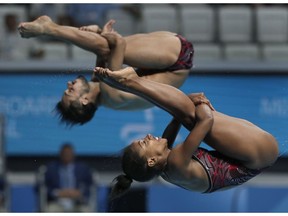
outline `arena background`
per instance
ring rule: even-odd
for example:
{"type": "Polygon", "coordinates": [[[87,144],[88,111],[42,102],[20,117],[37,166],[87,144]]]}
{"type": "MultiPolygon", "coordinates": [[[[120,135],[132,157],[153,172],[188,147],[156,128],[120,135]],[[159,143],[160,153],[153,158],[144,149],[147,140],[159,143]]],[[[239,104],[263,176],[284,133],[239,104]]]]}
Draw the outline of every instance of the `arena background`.
{"type": "MultiPolygon", "coordinates": [[[[160,30],[168,30],[180,33],[193,42],[195,49],[194,66],[187,81],[181,88],[184,92],[204,92],[218,111],[248,120],[273,134],[279,142],[280,156],[275,165],[259,176],[242,186],[228,191],[205,195],[186,191],[165,183],[160,178],[145,184],[135,184],[130,193],[113,203],[106,201],[110,183],[120,171],[119,152],[132,140],[150,133],[160,135],[170,119],[169,115],[158,108],[135,112],[115,111],[100,107],[93,121],[81,127],[77,126],[70,129],[59,123],[53,109],[66,86],[67,81],[74,79],[78,74],[84,74],[88,79],[95,64],[95,56],[67,43],[44,38],[26,40],[16,36],[13,48],[17,54],[6,50],[2,41],[0,68],[0,112],[3,120],[1,135],[1,174],[7,181],[5,196],[5,212],[40,212],[39,194],[36,189],[40,167],[55,158],[62,143],[66,141],[73,142],[79,159],[86,161],[94,169],[95,185],[95,211],[100,212],[239,212],[288,212],[288,192],[287,176],[288,156],[288,63],[288,5],[232,4],[132,4],[129,12],[123,9],[125,5],[113,4],[106,8],[98,24],[101,25],[110,18],[116,19],[115,29],[123,35],[160,30]],[[36,58],[28,57],[23,54],[28,41],[37,41],[37,46],[43,53],[36,58]]],[[[70,7],[63,4],[38,5],[34,4],[0,4],[0,16],[4,30],[4,15],[12,13],[17,14],[19,23],[46,13],[56,19],[65,14],[65,23],[71,18],[65,9],[70,7]]],[[[187,134],[186,130],[182,129],[176,141],[182,141],[187,134]]],[[[0,34],[0,40],[5,41],[5,31],[0,34]]]]}

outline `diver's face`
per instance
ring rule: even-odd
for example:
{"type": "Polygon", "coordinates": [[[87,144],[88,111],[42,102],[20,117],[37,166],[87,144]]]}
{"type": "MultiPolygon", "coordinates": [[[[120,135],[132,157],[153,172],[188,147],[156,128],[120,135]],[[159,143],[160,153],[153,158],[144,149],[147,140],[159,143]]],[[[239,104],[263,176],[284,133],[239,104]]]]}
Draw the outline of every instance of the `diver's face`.
{"type": "Polygon", "coordinates": [[[167,139],[159,137],[155,137],[150,134],[149,134],[144,138],[139,140],[135,140],[132,144],[134,151],[138,152],[139,156],[142,157],[147,157],[145,158],[152,157],[158,155],[158,156],[163,154],[167,149],[168,148],[167,143],[167,139]]]}
{"type": "Polygon", "coordinates": [[[84,76],[79,76],[73,81],[68,81],[67,85],[67,89],[65,90],[62,98],[62,102],[66,107],[70,106],[71,102],[79,99],[84,93],[88,93],[89,91],[89,86],[88,82],[85,78],[84,76]]]}

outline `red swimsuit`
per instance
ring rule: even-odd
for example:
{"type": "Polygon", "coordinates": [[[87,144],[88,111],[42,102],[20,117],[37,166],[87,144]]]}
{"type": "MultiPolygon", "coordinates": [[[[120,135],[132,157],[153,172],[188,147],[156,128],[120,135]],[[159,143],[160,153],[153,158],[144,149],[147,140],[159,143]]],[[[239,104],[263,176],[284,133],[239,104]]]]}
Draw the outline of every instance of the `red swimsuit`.
{"type": "Polygon", "coordinates": [[[177,62],[175,63],[171,66],[163,70],[170,71],[172,71],[184,69],[190,69],[193,65],[193,59],[194,51],[192,43],[188,41],[183,37],[180,35],[175,35],[180,39],[181,43],[181,49],[177,62]]]}
{"type": "Polygon", "coordinates": [[[139,68],[137,69],[137,73],[140,77],[141,76],[149,74],[152,74],[156,72],[177,71],[175,70],[190,69],[193,65],[193,59],[194,51],[192,43],[188,41],[183,37],[180,35],[176,35],[174,36],[178,37],[181,42],[181,50],[179,54],[178,59],[173,65],[163,69],[155,69],[151,70],[151,69],[139,68]]]}
{"type": "Polygon", "coordinates": [[[209,151],[202,148],[198,148],[198,149],[193,156],[193,159],[197,160],[204,168],[207,173],[209,178],[210,186],[204,193],[210,193],[222,188],[240,185],[246,182],[257,175],[261,173],[261,170],[255,170],[249,169],[240,164],[236,161],[232,159],[227,157],[216,151],[209,151]]]}

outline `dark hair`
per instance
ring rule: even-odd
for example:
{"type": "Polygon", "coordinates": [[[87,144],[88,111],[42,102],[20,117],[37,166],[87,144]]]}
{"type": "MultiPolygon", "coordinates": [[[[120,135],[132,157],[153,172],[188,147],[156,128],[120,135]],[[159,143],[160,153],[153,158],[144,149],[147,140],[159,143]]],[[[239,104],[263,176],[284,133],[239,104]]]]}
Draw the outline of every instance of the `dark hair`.
{"type": "Polygon", "coordinates": [[[59,115],[59,120],[60,118],[61,123],[65,123],[67,126],[71,126],[71,127],[77,124],[84,125],[82,124],[86,123],[92,119],[97,109],[97,107],[95,104],[91,103],[85,104],[87,105],[83,105],[78,101],[74,101],[67,107],[64,106],[60,100],[56,105],[55,108],[56,113],[59,115]]]}
{"type": "Polygon", "coordinates": [[[60,152],[64,151],[63,150],[68,148],[69,149],[75,150],[74,149],[73,145],[69,142],[66,142],[62,144],[60,148],[60,152]]]}
{"type": "Polygon", "coordinates": [[[148,166],[147,163],[146,159],[143,157],[139,157],[138,153],[137,152],[133,150],[132,146],[131,145],[127,147],[124,150],[122,158],[122,168],[125,175],[120,175],[116,177],[113,181],[113,182],[117,182],[113,185],[110,195],[110,200],[112,200],[118,197],[123,195],[130,188],[131,184],[134,180],[141,182],[145,182],[150,180],[159,175],[163,171],[155,166],[153,167],[148,166]]]}
{"type": "Polygon", "coordinates": [[[119,197],[126,193],[130,187],[133,181],[129,176],[125,175],[122,174],[122,175],[117,176],[113,181],[112,183],[116,183],[113,186],[109,195],[109,200],[114,200],[114,199],[119,197]]]}

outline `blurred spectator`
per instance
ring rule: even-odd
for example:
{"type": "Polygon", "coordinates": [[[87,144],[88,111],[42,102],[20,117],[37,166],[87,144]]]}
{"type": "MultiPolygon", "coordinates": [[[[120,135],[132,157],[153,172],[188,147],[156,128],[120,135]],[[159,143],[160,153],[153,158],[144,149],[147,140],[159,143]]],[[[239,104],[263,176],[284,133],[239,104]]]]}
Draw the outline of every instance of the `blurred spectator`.
{"type": "Polygon", "coordinates": [[[71,19],[75,21],[73,22],[75,26],[93,25],[94,24],[101,26],[105,25],[107,11],[114,9],[122,9],[131,14],[134,18],[139,20],[141,17],[141,13],[140,4],[70,4],[68,5],[67,6],[67,13],[71,18],[71,19]]]}
{"type": "Polygon", "coordinates": [[[129,14],[133,16],[132,17],[138,21],[140,21],[142,17],[142,11],[141,4],[124,4],[120,7],[129,14]]]}
{"type": "Polygon", "coordinates": [[[17,30],[18,24],[19,22],[17,14],[11,13],[9,13],[4,16],[4,29],[2,38],[0,40],[0,55],[2,59],[9,60],[22,60],[30,58],[41,58],[43,55],[43,51],[40,47],[40,46],[37,42],[37,40],[26,41],[24,42],[17,30]]]}
{"type": "Polygon", "coordinates": [[[75,160],[74,150],[71,144],[67,143],[61,147],[59,160],[54,161],[48,164],[47,169],[45,175],[45,181],[47,189],[48,200],[47,207],[46,211],[51,212],[90,212],[94,210],[89,207],[90,190],[93,183],[92,177],[92,173],[87,165],[81,162],[75,160]]]}
{"type": "Polygon", "coordinates": [[[70,4],[68,5],[67,6],[67,14],[73,19],[76,26],[80,26],[96,24],[96,25],[103,26],[103,25],[105,21],[105,13],[110,9],[120,8],[120,4],[70,4]]]}

